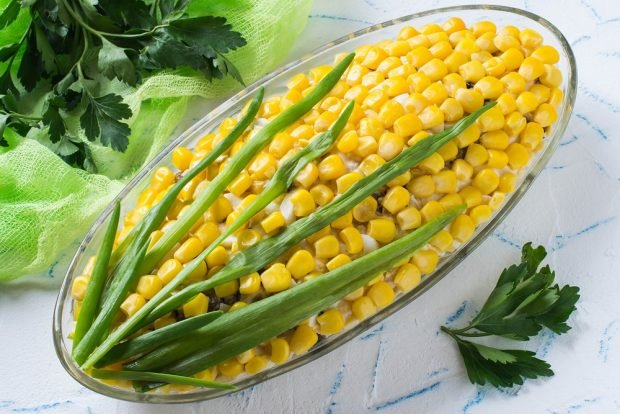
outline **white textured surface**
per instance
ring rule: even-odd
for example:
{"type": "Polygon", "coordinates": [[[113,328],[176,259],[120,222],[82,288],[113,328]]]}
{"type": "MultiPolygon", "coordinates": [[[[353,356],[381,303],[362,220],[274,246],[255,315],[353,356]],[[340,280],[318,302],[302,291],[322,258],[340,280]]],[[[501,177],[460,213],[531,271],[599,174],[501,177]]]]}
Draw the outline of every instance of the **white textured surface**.
{"type": "MultiPolygon", "coordinates": [[[[367,333],[317,361],[246,392],[208,402],[178,406],[149,406],[115,401],[85,390],[63,371],[54,354],[51,335],[52,310],[62,269],[49,272],[55,276],[26,280],[0,287],[0,413],[204,413],[208,412],[303,413],[427,412],[450,413],[603,413],[620,412],[620,302],[617,298],[620,287],[620,239],[619,204],[620,186],[620,44],[620,5],[618,0],[517,0],[501,2],[541,14],[561,29],[573,45],[579,66],[579,92],[575,112],[563,141],[549,165],[519,205],[492,236],[460,266],[422,298],[388,319],[380,328],[367,333]],[[560,282],[580,285],[583,295],[569,333],[557,338],[546,333],[529,345],[552,364],[557,376],[539,381],[530,381],[508,393],[469,384],[453,343],[444,335],[438,334],[438,326],[450,319],[460,325],[473,315],[488,293],[502,267],[519,259],[519,245],[529,240],[548,246],[550,264],[556,269],[560,282]]],[[[464,3],[457,1],[316,0],[309,25],[293,55],[301,55],[318,45],[369,24],[434,7],[464,3]]]]}

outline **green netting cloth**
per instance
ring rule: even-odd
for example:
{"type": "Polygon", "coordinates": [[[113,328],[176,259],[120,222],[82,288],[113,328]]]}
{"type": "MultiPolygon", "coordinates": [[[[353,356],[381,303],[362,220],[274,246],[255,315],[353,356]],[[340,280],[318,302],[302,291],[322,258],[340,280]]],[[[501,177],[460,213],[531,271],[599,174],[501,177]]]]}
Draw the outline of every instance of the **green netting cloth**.
{"type": "MultiPolygon", "coordinates": [[[[135,113],[131,120],[132,134],[127,152],[122,154],[96,145],[90,146],[100,174],[91,174],[69,167],[44,145],[35,139],[24,139],[7,130],[8,140],[13,146],[9,151],[0,152],[0,281],[13,279],[23,275],[39,272],[50,266],[62,252],[70,248],[71,244],[82,236],[100,212],[120,190],[128,179],[159,151],[170,138],[194,97],[209,98],[221,96],[241,86],[231,79],[209,83],[191,71],[178,70],[166,72],[150,77],[137,89],[132,89],[118,82],[109,82],[106,88],[122,94],[135,113]]],[[[226,17],[236,30],[242,33],[249,44],[228,55],[240,70],[247,84],[282,62],[297,37],[305,26],[312,0],[229,0],[225,1],[193,0],[188,9],[190,15],[218,15],[226,17]]]]}

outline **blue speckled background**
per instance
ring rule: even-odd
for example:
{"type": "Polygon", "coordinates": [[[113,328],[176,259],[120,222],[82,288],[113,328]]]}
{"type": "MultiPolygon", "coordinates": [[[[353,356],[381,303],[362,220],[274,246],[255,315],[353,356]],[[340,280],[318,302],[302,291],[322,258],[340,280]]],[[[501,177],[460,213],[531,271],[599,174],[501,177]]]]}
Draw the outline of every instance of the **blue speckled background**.
{"type": "MultiPolygon", "coordinates": [[[[325,357],[291,373],[235,395],[208,402],[178,406],[149,406],[115,401],[85,390],[64,373],[54,355],[51,337],[52,310],[62,265],[50,272],[54,277],[38,277],[0,288],[0,413],[239,413],[463,413],[620,413],[620,236],[620,48],[620,0],[514,0],[500,3],[524,8],[544,16],[563,31],[575,50],[579,68],[579,91],[575,111],[563,141],[548,166],[519,205],[490,238],[460,266],[424,296],[375,328],[325,357]],[[476,313],[502,268],[518,259],[521,244],[529,240],[546,245],[550,253],[548,261],[556,269],[559,281],[582,287],[582,299],[571,322],[574,330],[560,337],[545,332],[528,345],[552,364],[556,376],[502,392],[488,387],[473,387],[467,380],[454,344],[437,330],[440,324],[463,324],[476,313]]],[[[316,0],[309,24],[291,58],[297,57],[332,39],[367,25],[430,8],[465,3],[460,1],[316,0]]]]}

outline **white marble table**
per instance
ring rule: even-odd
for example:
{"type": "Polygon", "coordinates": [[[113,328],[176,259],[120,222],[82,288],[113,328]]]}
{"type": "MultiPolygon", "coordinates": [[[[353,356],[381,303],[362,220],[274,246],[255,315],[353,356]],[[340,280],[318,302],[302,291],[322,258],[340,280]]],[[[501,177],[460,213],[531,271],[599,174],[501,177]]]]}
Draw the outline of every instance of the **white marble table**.
{"type": "MultiPolygon", "coordinates": [[[[575,111],[561,146],[521,203],[490,238],[457,269],[416,302],[386,320],[384,324],[317,361],[247,391],[213,401],[179,406],[149,406],[116,401],[84,389],[64,372],[54,354],[51,335],[52,310],[63,269],[59,265],[48,274],[0,287],[0,413],[241,413],[363,413],[367,412],[416,413],[599,413],[620,412],[620,273],[620,133],[620,43],[620,3],[616,0],[517,0],[501,2],[541,14],[560,28],[573,45],[579,68],[579,92],[575,111]],[[505,392],[470,385],[454,345],[448,337],[438,333],[438,326],[449,320],[459,323],[467,322],[485,298],[502,267],[519,259],[519,246],[529,239],[550,249],[549,262],[557,272],[559,281],[580,286],[583,294],[569,334],[558,337],[545,333],[529,345],[552,364],[556,375],[549,379],[527,382],[524,386],[505,392]]],[[[464,3],[459,1],[316,0],[307,30],[299,41],[292,58],[336,37],[371,24],[429,8],[464,3]]]]}

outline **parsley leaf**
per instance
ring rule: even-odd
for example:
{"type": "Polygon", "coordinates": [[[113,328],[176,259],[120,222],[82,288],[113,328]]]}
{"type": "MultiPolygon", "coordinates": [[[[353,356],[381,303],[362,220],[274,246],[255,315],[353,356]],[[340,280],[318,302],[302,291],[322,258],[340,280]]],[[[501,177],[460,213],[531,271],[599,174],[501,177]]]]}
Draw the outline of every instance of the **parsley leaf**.
{"type": "Polygon", "coordinates": [[[14,21],[15,21],[19,13],[20,9],[20,3],[16,0],[11,0],[4,10],[0,14],[0,29],[2,29],[9,25],[14,21]]]}
{"type": "Polygon", "coordinates": [[[98,53],[98,68],[107,78],[112,79],[117,78],[131,85],[135,85],[140,76],[133,62],[128,54],[136,55],[132,50],[119,47],[112,43],[106,40],[103,40],[102,45],[98,53]]]}
{"type": "Polygon", "coordinates": [[[80,123],[88,140],[93,141],[99,136],[102,145],[111,147],[116,150],[123,151],[127,149],[130,130],[127,124],[120,122],[119,119],[128,119],[131,115],[131,111],[128,105],[122,102],[122,97],[112,93],[104,96],[95,98],[89,95],[87,96],[88,102],[86,109],[80,118],[80,123]]]}
{"type": "Polygon", "coordinates": [[[554,375],[546,363],[534,357],[533,352],[510,350],[500,350],[464,340],[463,337],[477,337],[493,335],[515,340],[525,341],[536,335],[545,327],[558,334],[567,332],[570,328],[566,322],[573,311],[579,298],[579,288],[567,285],[562,287],[554,285],[555,273],[547,266],[539,268],[546,255],[544,247],[540,246],[533,248],[530,242],[523,246],[521,263],[509,267],[503,270],[496,285],[476,317],[465,328],[451,329],[442,325],[441,329],[456,340],[465,363],[470,379],[473,383],[483,384],[487,381],[496,386],[509,386],[522,383],[522,378],[554,375]]]}
{"type": "Polygon", "coordinates": [[[4,134],[5,129],[9,118],[9,114],[0,113],[0,147],[8,147],[9,145],[8,141],[5,139],[4,134]]]}

